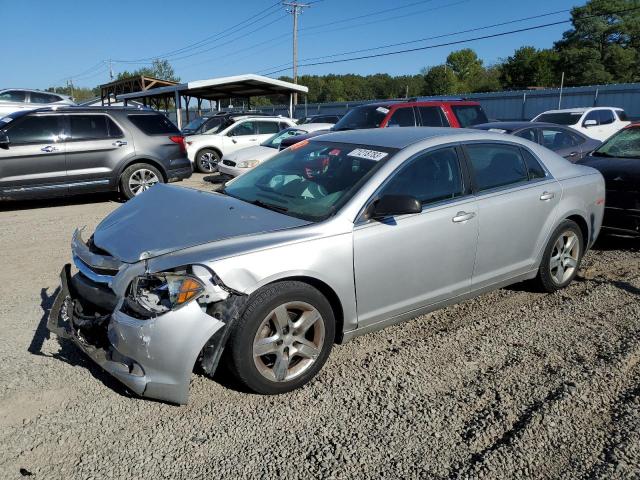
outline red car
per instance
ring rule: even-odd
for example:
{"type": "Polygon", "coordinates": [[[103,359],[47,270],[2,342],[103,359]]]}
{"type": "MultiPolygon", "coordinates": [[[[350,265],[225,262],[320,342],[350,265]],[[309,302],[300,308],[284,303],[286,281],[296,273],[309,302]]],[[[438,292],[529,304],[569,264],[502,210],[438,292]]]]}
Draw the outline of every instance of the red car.
{"type": "MultiPolygon", "coordinates": [[[[331,131],[371,128],[400,127],[418,126],[466,128],[489,121],[479,103],[475,101],[460,99],[443,99],[441,100],[413,100],[387,101],[361,105],[353,108],[332,127],[331,131]]],[[[304,139],[325,133],[328,131],[317,131],[309,134],[283,139],[279,149],[286,148],[304,139]]]]}

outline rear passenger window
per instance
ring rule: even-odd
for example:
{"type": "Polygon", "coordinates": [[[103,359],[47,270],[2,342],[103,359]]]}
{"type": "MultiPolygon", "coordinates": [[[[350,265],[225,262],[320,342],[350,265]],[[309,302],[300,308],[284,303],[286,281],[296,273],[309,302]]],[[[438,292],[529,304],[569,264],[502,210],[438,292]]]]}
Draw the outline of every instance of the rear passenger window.
{"type": "Polygon", "coordinates": [[[449,124],[444,115],[440,107],[420,106],[422,107],[417,107],[421,117],[422,122],[422,126],[442,127],[440,126],[448,127],[449,124]]]}
{"type": "Polygon", "coordinates": [[[259,121],[261,122],[257,122],[258,126],[258,133],[261,134],[274,134],[279,132],[280,130],[279,126],[277,122],[271,122],[259,121]]]}
{"type": "Polygon", "coordinates": [[[84,140],[109,138],[109,134],[107,124],[107,117],[104,115],[69,115],[71,135],[71,140],[84,140]]]}
{"type": "Polygon", "coordinates": [[[473,144],[466,146],[467,153],[470,161],[475,178],[477,188],[481,191],[506,186],[523,182],[528,180],[528,173],[518,147],[509,145],[493,144],[473,144]]]}
{"type": "Polygon", "coordinates": [[[129,120],[138,128],[143,132],[149,135],[158,135],[163,134],[180,135],[180,132],[174,124],[161,114],[136,114],[128,116],[129,120]]]}
{"type": "Polygon", "coordinates": [[[109,137],[114,138],[118,138],[123,136],[123,133],[121,129],[115,123],[111,118],[107,117],[107,124],[109,133],[109,137]]]}
{"type": "Polygon", "coordinates": [[[629,121],[629,119],[625,111],[623,110],[618,110],[616,111],[618,118],[622,121],[629,121]]]}
{"type": "Polygon", "coordinates": [[[409,195],[415,197],[424,204],[457,197],[463,193],[463,187],[458,159],[456,151],[453,147],[448,147],[420,156],[399,171],[384,188],[383,194],[398,195],[409,195]]]}
{"type": "Polygon", "coordinates": [[[545,171],[539,162],[529,151],[525,149],[521,149],[522,154],[524,158],[527,167],[529,178],[529,180],[534,180],[547,177],[545,171]]]}
{"type": "Polygon", "coordinates": [[[30,103],[39,103],[44,104],[59,101],[59,97],[52,95],[44,93],[30,92],[30,103]]]}
{"type": "Polygon", "coordinates": [[[415,120],[414,112],[412,107],[407,108],[400,108],[395,111],[388,122],[387,127],[407,127],[416,125],[415,120]]]}
{"type": "Polygon", "coordinates": [[[514,135],[521,138],[537,143],[536,133],[535,129],[530,128],[526,128],[528,129],[525,129],[515,133],[514,135]]]}
{"type": "Polygon", "coordinates": [[[567,131],[559,128],[541,128],[542,145],[554,151],[560,150],[566,148],[576,145],[574,136],[567,131]]]}

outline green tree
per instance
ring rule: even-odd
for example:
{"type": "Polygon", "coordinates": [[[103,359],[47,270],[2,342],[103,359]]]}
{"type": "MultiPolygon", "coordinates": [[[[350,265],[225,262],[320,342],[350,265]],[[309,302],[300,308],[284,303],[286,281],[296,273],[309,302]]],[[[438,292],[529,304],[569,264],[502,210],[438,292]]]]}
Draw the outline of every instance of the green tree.
{"type": "Polygon", "coordinates": [[[423,95],[442,95],[459,93],[460,84],[454,71],[446,65],[438,65],[429,68],[424,71],[424,80],[423,95]]]}
{"type": "Polygon", "coordinates": [[[504,87],[514,89],[522,89],[533,86],[538,87],[548,87],[553,86],[559,83],[559,77],[556,73],[558,61],[558,55],[555,51],[547,49],[543,50],[539,50],[532,46],[525,46],[516,50],[513,55],[504,60],[501,66],[501,70],[500,79],[504,87]]]}
{"type": "Polygon", "coordinates": [[[57,87],[50,87],[45,90],[51,92],[58,93],[72,97],[75,102],[80,103],[94,98],[99,95],[99,90],[97,95],[95,92],[95,88],[79,87],[73,87],[73,91],[70,86],[61,86],[57,87]]]}
{"type": "Polygon", "coordinates": [[[446,60],[446,64],[455,74],[459,82],[467,84],[477,78],[482,74],[484,69],[482,60],[478,58],[476,52],[471,49],[467,48],[461,50],[455,51],[449,54],[446,60]]]}
{"type": "Polygon", "coordinates": [[[562,40],[556,42],[554,48],[558,52],[560,69],[565,72],[565,80],[567,84],[574,85],[615,82],[640,81],[640,0],[590,0],[583,6],[573,8],[571,12],[573,29],[564,32],[562,40]]]}
{"type": "Polygon", "coordinates": [[[180,78],[176,75],[172,66],[166,59],[155,59],[150,67],[143,67],[132,72],[126,71],[118,73],[117,80],[139,76],[145,76],[170,81],[179,82],[180,78]]]}

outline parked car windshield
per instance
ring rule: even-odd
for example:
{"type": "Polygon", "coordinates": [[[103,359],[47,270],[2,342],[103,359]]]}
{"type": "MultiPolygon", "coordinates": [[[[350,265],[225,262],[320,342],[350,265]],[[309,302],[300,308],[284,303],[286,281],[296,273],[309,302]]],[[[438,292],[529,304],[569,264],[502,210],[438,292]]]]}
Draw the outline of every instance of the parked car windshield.
{"type": "Polygon", "coordinates": [[[201,117],[193,120],[186,125],[183,130],[183,133],[191,133],[195,132],[205,123],[208,118],[206,117],[201,117]]]}
{"type": "Polygon", "coordinates": [[[591,154],[594,156],[624,158],[633,158],[640,159],[640,127],[635,127],[633,128],[626,128],[615,134],[591,154]]]}
{"type": "Polygon", "coordinates": [[[534,121],[540,122],[544,122],[553,123],[561,125],[575,125],[580,119],[582,115],[582,112],[558,112],[554,113],[544,113],[537,117],[534,121]]]}
{"type": "Polygon", "coordinates": [[[289,128],[275,134],[260,145],[271,148],[278,149],[282,141],[286,138],[294,136],[306,134],[308,131],[298,128],[289,128]]]}
{"type": "Polygon", "coordinates": [[[351,110],[335,124],[332,130],[336,131],[343,130],[357,129],[374,128],[378,128],[390,110],[383,106],[369,105],[371,106],[360,106],[351,110]]]}
{"type": "Polygon", "coordinates": [[[333,215],[351,198],[380,164],[392,157],[396,150],[382,147],[315,141],[303,141],[281,152],[274,157],[228,183],[223,193],[253,204],[291,216],[312,221],[321,221],[333,215]]]}

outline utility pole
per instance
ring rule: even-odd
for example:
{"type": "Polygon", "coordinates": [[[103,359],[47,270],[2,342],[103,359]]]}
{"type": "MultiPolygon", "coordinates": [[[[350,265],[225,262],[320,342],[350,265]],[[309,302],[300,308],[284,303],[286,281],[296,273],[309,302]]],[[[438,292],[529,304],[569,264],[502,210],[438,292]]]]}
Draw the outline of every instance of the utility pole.
{"type": "Polygon", "coordinates": [[[110,81],[112,81],[114,80],[114,76],[113,69],[112,61],[110,58],[108,62],[109,66],[109,71],[110,81]]]}
{"type": "MultiPolygon", "coordinates": [[[[302,13],[302,9],[312,6],[309,4],[302,3],[295,1],[290,2],[283,2],[283,5],[290,7],[287,11],[293,15],[293,83],[297,85],[298,41],[298,16],[302,13]]],[[[293,105],[297,105],[297,93],[293,93],[293,105]]]]}

